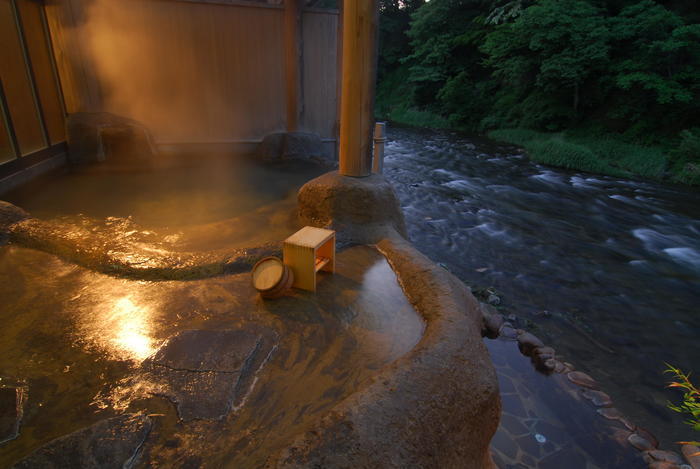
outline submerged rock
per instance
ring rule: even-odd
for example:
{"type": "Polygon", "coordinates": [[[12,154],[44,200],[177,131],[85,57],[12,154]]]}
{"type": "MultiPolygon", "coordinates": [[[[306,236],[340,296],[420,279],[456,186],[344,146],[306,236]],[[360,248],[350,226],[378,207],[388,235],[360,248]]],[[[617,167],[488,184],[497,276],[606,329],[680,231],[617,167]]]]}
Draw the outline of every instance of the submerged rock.
{"type": "Polygon", "coordinates": [[[256,374],[266,362],[276,345],[276,337],[271,333],[262,333],[245,330],[188,330],[180,333],[170,339],[150,358],[143,363],[146,379],[156,384],[157,393],[174,402],[181,420],[205,419],[214,420],[221,419],[237,406],[241,405],[252,388],[256,374]]]}
{"type": "Polygon", "coordinates": [[[592,389],[596,389],[598,386],[595,380],[591,377],[585,373],[578,371],[574,371],[567,374],[568,379],[575,384],[584,387],[592,389]]]}
{"type": "Polygon", "coordinates": [[[44,468],[118,469],[133,467],[141,448],[151,429],[152,423],[150,418],[141,414],[128,414],[104,420],[93,425],[54,440],[41,447],[19,462],[13,467],[17,469],[44,468]]]}
{"type": "Polygon", "coordinates": [[[601,391],[587,389],[582,392],[583,397],[591,401],[595,406],[600,407],[609,407],[613,404],[612,400],[609,395],[601,391]]]}

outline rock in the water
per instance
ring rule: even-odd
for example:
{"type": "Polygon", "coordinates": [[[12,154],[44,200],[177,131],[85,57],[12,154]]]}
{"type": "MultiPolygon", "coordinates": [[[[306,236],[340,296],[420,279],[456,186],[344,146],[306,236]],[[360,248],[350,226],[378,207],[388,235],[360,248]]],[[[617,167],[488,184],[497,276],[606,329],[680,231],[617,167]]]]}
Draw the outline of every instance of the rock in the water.
{"type": "Polygon", "coordinates": [[[618,409],[611,407],[606,407],[604,408],[597,409],[597,413],[608,419],[614,420],[618,420],[624,416],[618,409]]]}
{"type": "Polygon", "coordinates": [[[575,384],[592,389],[596,389],[598,386],[595,380],[591,377],[585,373],[578,371],[574,371],[567,374],[568,379],[575,384]]]}
{"type": "Polygon", "coordinates": [[[657,448],[659,444],[659,443],[656,437],[649,431],[641,427],[636,427],[635,432],[648,441],[653,447],[653,448],[657,448]]]}
{"type": "Polygon", "coordinates": [[[14,439],[18,437],[21,422],[23,415],[24,404],[26,401],[26,390],[21,387],[4,387],[0,389],[0,444],[14,439]]]}
{"type": "Polygon", "coordinates": [[[629,443],[636,448],[642,451],[650,450],[654,449],[654,447],[651,442],[650,442],[645,438],[637,433],[632,433],[628,438],[629,443]]]}
{"type": "Polygon", "coordinates": [[[343,176],[336,171],[332,171],[308,182],[299,191],[298,196],[299,216],[302,223],[319,227],[326,227],[336,230],[339,241],[372,244],[396,232],[407,238],[404,218],[397,198],[392,186],[383,176],[376,174],[361,178],[343,176]]]}
{"type": "Polygon", "coordinates": [[[680,466],[676,464],[670,462],[662,461],[654,461],[649,464],[648,468],[651,469],[680,469],[680,466]]]}
{"type": "Polygon", "coordinates": [[[501,338],[513,340],[517,340],[518,333],[515,328],[513,328],[512,324],[508,322],[504,322],[498,334],[501,338]]]}
{"type": "Polygon", "coordinates": [[[537,347],[544,347],[544,343],[538,338],[534,335],[530,333],[525,331],[519,330],[517,338],[520,351],[524,354],[529,356],[537,347]]]}
{"type": "Polygon", "coordinates": [[[532,358],[537,362],[546,360],[555,357],[555,350],[551,347],[545,346],[541,346],[534,349],[532,353],[532,358]]]}
{"type": "Polygon", "coordinates": [[[0,233],[6,232],[11,225],[30,217],[29,213],[18,207],[10,203],[0,200],[0,233]]]}
{"type": "Polygon", "coordinates": [[[170,339],[151,357],[142,364],[148,380],[157,384],[158,394],[163,395],[175,403],[180,418],[184,420],[203,419],[221,419],[240,403],[250,391],[254,382],[255,375],[268,359],[276,343],[271,333],[266,334],[245,330],[190,330],[184,331],[170,339]]]}
{"type": "Polygon", "coordinates": [[[152,423],[149,417],[141,414],[128,414],[100,421],[93,425],[54,440],[41,447],[15,465],[15,469],[46,468],[117,469],[133,467],[140,450],[150,431],[152,423]]]}
{"type": "Polygon", "coordinates": [[[487,299],[487,303],[493,306],[496,306],[500,304],[501,302],[501,298],[494,294],[490,294],[487,299]]]}
{"type": "Polygon", "coordinates": [[[645,452],[644,458],[647,463],[650,463],[654,461],[659,461],[666,462],[674,464],[679,465],[683,464],[683,460],[677,453],[655,449],[645,452]]]}
{"type": "Polygon", "coordinates": [[[585,389],[582,394],[585,398],[591,401],[595,406],[600,407],[610,407],[613,402],[609,395],[601,391],[585,389]]]}
{"type": "Polygon", "coordinates": [[[498,309],[493,306],[483,302],[480,302],[479,305],[484,315],[491,315],[500,314],[498,310],[498,309]]]}
{"type": "Polygon", "coordinates": [[[690,466],[694,469],[700,469],[700,447],[694,445],[686,444],[681,447],[681,450],[686,460],[690,466]]]}
{"type": "Polygon", "coordinates": [[[70,114],[66,123],[70,162],[74,164],[92,162],[98,162],[115,159],[125,163],[133,163],[137,166],[148,167],[155,159],[157,151],[149,131],[144,125],[134,120],[104,112],[97,113],[78,113],[70,114]]]}
{"type": "Polygon", "coordinates": [[[483,323],[486,335],[490,338],[494,338],[498,337],[499,331],[504,323],[504,317],[500,314],[484,314],[483,319],[483,323]]]}

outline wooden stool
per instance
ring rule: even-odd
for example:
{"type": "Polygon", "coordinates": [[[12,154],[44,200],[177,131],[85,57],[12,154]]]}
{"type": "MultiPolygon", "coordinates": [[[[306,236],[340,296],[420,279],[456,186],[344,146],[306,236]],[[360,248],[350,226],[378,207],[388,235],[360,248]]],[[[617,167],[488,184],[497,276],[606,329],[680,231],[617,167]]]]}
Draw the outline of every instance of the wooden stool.
{"type": "Polygon", "coordinates": [[[335,269],[335,231],[307,226],[303,228],[285,240],[283,244],[283,263],[292,270],[294,277],[293,287],[316,292],[316,273],[321,270],[333,273],[335,269]]]}

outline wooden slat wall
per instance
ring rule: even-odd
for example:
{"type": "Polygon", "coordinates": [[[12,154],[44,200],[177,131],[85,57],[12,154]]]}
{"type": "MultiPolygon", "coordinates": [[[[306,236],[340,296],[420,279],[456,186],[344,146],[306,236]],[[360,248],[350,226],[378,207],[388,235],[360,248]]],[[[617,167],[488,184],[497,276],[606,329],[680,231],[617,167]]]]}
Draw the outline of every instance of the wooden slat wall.
{"type": "MultiPolygon", "coordinates": [[[[140,0],[46,0],[46,8],[68,112],[107,111],[141,121],[151,129],[158,142],[217,142],[260,139],[268,133],[285,129],[284,61],[283,54],[283,9],[174,1],[140,0]]],[[[320,134],[322,138],[335,138],[336,106],[336,43],[337,13],[305,12],[303,20],[303,104],[302,129],[320,134]]]]}
{"type": "Polygon", "coordinates": [[[320,134],[323,138],[337,138],[337,103],[338,99],[337,86],[338,81],[337,33],[339,15],[317,12],[304,12],[302,21],[303,53],[303,65],[302,78],[303,96],[302,129],[320,134]]]}

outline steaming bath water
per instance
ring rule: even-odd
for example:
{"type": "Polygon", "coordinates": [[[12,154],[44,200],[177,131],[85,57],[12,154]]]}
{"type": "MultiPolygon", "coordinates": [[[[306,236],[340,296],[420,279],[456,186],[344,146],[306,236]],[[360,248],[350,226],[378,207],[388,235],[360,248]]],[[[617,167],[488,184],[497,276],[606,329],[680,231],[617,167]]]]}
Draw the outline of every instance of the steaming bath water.
{"type": "MultiPolygon", "coordinates": [[[[227,244],[246,241],[253,242],[254,231],[268,239],[284,239],[285,235],[275,238],[268,231],[281,226],[287,230],[281,211],[288,215],[289,202],[294,203],[296,191],[301,185],[324,171],[315,166],[300,163],[275,167],[261,165],[247,158],[215,154],[180,155],[175,163],[166,168],[150,171],[133,168],[127,171],[118,167],[98,165],[65,170],[60,175],[52,174],[6,195],[2,198],[23,208],[38,218],[47,219],[80,215],[96,220],[127,218],[140,227],[161,232],[195,231],[200,234],[202,227],[241,216],[250,215],[245,223],[238,223],[235,230],[228,230],[227,244]],[[257,224],[254,230],[251,224],[257,224]]],[[[213,246],[197,246],[206,249],[213,246]]]]}

